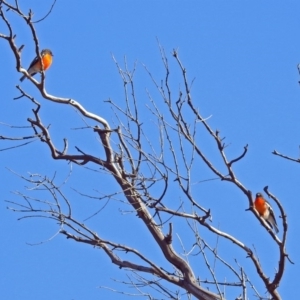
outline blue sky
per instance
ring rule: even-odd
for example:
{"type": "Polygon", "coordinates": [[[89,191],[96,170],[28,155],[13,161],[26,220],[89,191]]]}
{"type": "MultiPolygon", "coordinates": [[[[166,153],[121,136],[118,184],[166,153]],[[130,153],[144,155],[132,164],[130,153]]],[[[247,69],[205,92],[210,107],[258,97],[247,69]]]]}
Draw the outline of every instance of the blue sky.
{"type": "MultiPolygon", "coordinates": [[[[74,98],[92,112],[99,114],[111,122],[115,117],[105,101],[110,98],[120,105],[125,104],[122,83],[112,59],[112,53],[121,65],[125,55],[130,69],[137,61],[136,85],[142,119],[145,124],[150,120],[146,110],[148,88],[155,95],[153,86],[142,65],[144,63],[159,81],[165,76],[158,48],[157,38],[166,51],[174,74],[172,87],[176,95],[181,83],[179,73],[171,54],[173,49],[178,49],[179,55],[187,70],[189,80],[195,79],[192,90],[193,99],[204,117],[211,116],[209,123],[213,129],[219,129],[229,145],[227,152],[229,157],[239,155],[245,145],[249,144],[249,150],[245,158],[235,166],[235,170],[241,182],[254,193],[262,191],[266,184],[281,201],[287,213],[289,226],[287,250],[295,265],[288,264],[279,291],[283,299],[293,299],[293,291],[298,282],[299,268],[298,218],[300,165],[278,158],[271,154],[274,149],[296,158],[299,154],[299,131],[300,91],[297,65],[300,61],[299,20],[300,3],[294,1],[287,4],[277,1],[210,1],[89,1],[85,4],[58,0],[50,16],[36,26],[41,48],[51,48],[54,54],[54,62],[47,74],[46,86],[49,93],[57,96],[74,98]]],[[[54,222],[36,219],[17,221],[20,216],[7,210],[5,200],[18,200],[11,191],[24,191],[24,182],[6,169],[11,169],[20,174],[39,173],[51,176],[57,171],[57,181],[62,182],[71,168],[67,163],[51,160],[49,151],[45,145],[36,142],[26,147],[0,152],[0,175],[4,182],[0,187],[2,202],[0,211],[2,222],[1,238],[2,242],[1,259],[2,278],[0,282],[1,295],[6,299],[119,299],[120,295],[98,288],[103,285],[121,289],[111,278],[126,279],[125,272],[112,265],[102,251],[70,241],[59,235],[49,242],[38,246],[27,245],[49,239],[59,230],[54,222]]],[[[247,200],[233,185],[213,181],[200,185],[196,191],[207,207],[212,209],[215,225],[239,238],[250,246],[254,244],[267,273],[273,277],[278,253],[269,236],[251,213],[244,211],[248,206],[247,200]]],[[[64,136],[69,138],[71,152],[75,153],[74,145],[96,153],[99,149],[97,138],[89,132],[83,137],[82,132],[69,129],[85,126],[74,110],[42,100],[28,80],[21,85],[44,105],[41,114],[44,124],[51,124],[51,131],[55,142],[62,148],[64,136]]],[[[14,61],[6,42],[0,40],[1,103],[0,122],[20,126],[29,124],[25,120],[32,115],[32,104],[25,100],[12,101],[19,94],[15,88],[21,75],[16,72],[14,61]]],[[[89,225],[118,242],[130,241],[136,247],[148,251],[153,257],[161,255],[133,215],[123,217],[126,223],[111,222],[110,212],[114,212],[117,220],[122,216],[117,212],[123,205],[115,200],[101,217],[91,220],[89,225]]],[[[109,184],[85,169],[73,165],[73,173],[64,190],[80,210],[78,216],[84,218],[103,205],[80,197],[71,188],[78,188],[81,192],[105,191],[109,184]]],[[[16,43],[25,46],[22,55],[22,64],[27,68],[35,54],[33,41],[25,24],[10,12],[9,17],[17,34],[16,43]]],[[[51,5],[49,0],[42,2],[24,0],[19,2],[25,12],[32,8],[35,20],[43,17],[51,5]]],[[[208,155],[219,165],[214,143],[206,135],[199,142],[208,155]]],[[[20,131],[1,126],[1,135],[21,135],[20,131]]],[[[210,172],[200,169],[199,180],[214,178],[210,172]]],[[[251,279],[256,276],[254,268],[246,261],[251,279]]],[[[236,249],[236,257],[244,260],[245,254],[236,249]]],[[[1,141],[1,149],[8,147],[8,143],[1,141]]],[[[274,209],[279,223],[278,210],[274,209]]],[[[5,28],[1,22],[0,33],[5,28]]],[[[249,290],[249,298],[254,297],[249,290]]]]}

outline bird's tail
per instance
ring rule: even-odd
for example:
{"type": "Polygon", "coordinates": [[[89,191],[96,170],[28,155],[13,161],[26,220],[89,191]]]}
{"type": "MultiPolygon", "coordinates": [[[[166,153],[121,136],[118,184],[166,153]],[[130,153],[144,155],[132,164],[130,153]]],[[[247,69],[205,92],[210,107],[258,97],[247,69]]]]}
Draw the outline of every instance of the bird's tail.
{"type": "Polygon", "coordinates": [[[272,224],[274,225],[274,227],[276,234],[279,233],[279,230],[276,223],[272,224]]]}
{"type": "Polygon", "coordinates": [[[272,216],[267,220],[266,220],[268,224],[269,224],[271,228],[275,230],[276,234],[279,233],[279,230],[276,222],[274,218],[272,216]]]}

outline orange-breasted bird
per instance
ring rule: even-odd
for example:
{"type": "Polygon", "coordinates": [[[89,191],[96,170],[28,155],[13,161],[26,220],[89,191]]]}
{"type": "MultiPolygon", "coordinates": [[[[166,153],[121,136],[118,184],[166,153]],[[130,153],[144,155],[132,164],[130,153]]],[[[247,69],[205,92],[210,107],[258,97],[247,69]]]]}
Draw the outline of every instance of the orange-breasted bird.
{"type": "Polygon", "coordinates": [[[273,210],[271,206],[263,197],[261,193],[257,193],[256,196],[256,198],[254,202],[254,206],[256,210],[263,219],[269,224],[271,228],[275,230],[276,234],[277,233],[279,232],[273,210]]]}
{"type": "MultiPolygon", "coordinates": [[[[48,49],[45,49],[41,51],[41,56],[43,63],[43,70],[45,71],[51,66],[52,62],[53,55],[52,51],[48,49]]],[[[42,71],[42,65],[39,57],[37,56],[31,63],[27,71],[31,76],[33,76],[37,73],[42,71]]],[[[24,74],[20,79],[20,81],[23,81],[26,77],[24,74]]]]}

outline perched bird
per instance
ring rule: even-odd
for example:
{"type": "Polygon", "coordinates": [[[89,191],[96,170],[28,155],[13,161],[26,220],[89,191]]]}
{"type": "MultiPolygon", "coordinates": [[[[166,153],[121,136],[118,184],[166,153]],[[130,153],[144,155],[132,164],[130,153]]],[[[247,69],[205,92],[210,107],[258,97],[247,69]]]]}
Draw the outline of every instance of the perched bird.
{"type": "Polygon", "coordinates": [[[271,206],[263,197],[261,193],[257,193],[256,196],[256,198],[254,202],[254,206],[256,210],[263,219],[269,224],[272,229],[274,228],[275,232],[277,233],[279,232],[273,210],[271,206]]]}
{"type": "MultiPolygon", "coordinates": [[[[41,56],[43,63],[43,70],[45,71],[50,67],[52,63],[53,54],[50,49],[45,49],[41,51],[41,56]]],[[[31,62],[31,63],[27,71],[31,76],[33,76],[37,73],[42,71],[42,65],[40,60],[38,56],[31,62]]],[[[20,81],[23,81],[26,77],[24,74],[20,79],[20,81]]]]}

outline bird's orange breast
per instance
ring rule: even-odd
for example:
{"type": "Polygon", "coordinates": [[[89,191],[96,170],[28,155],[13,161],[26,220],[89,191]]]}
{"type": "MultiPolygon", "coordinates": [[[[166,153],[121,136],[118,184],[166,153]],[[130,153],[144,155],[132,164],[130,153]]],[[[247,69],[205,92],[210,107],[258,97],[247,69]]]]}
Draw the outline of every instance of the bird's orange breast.
{"type": "Polygon", "coordinates": [[[262,217],[265,214],[266,210],[265,200],[263,198],[259,197],[257,197],[254,203],[255,208],[262,217]]]}
{"type": "Polygon", "coordinates": [[[52,62],[52,57],[51,55],[47,53],[48,54],[45,54],[42,58],[43,62],[44,70],[46,70],[51,66],[52,62]]]}

